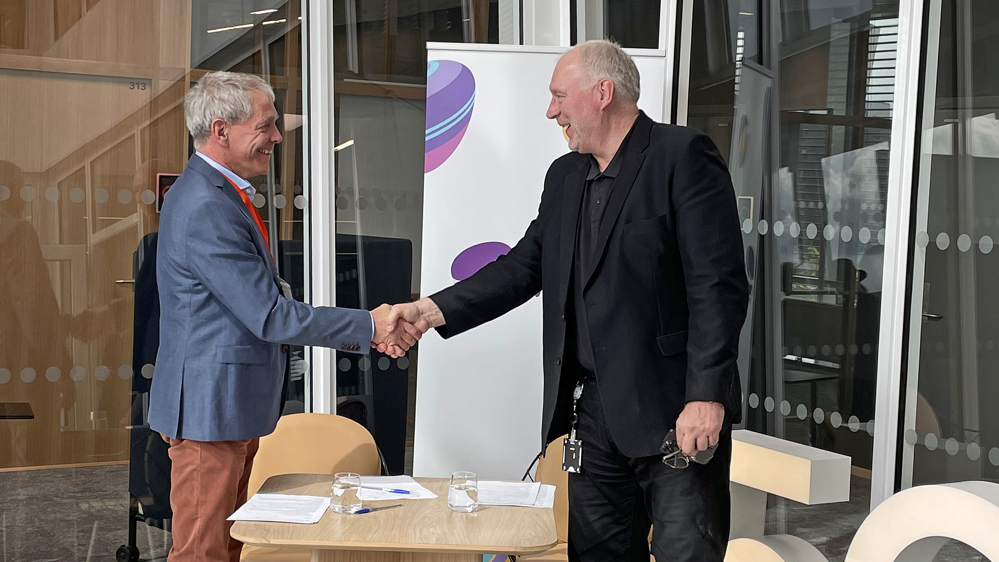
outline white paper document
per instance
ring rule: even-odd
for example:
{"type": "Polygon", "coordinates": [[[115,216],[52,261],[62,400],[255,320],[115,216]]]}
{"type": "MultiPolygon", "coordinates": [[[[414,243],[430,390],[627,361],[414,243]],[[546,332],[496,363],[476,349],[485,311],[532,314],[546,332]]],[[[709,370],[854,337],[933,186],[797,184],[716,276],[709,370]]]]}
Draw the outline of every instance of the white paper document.
{"type": "Polygon", "coordinates": [[[362,476],[360,480],[362,486],[357,496],[363,501],[430,499],[439,497],[409,476],[362,476]],[[392,492],[387,490],[403,490],[409,493],[392,492]]]}
{"type": "Polygon", "coordinates": [[[536,482],[513,482],[491,481],[478,481],[478,496],[479,504],[488,505],[520,506],[531,507],[535,505],[540,491],[541,484],[536,482]]]}
{"type": "Polygon", "coordinates": [[[553,508],[554,504],[556,487],[552,485],[541,484],[536,502],[532,507],[549,508],[553,508]]]}
{"type": "Polygon", "coordinates": [[[242,506],[227,519],[231,521],[257,521],[299,523],[310,524],[318,522],[328,507],[330,502],[329,497],[276,494],[262,494],[258,493],[253,496],[242,506]]]}

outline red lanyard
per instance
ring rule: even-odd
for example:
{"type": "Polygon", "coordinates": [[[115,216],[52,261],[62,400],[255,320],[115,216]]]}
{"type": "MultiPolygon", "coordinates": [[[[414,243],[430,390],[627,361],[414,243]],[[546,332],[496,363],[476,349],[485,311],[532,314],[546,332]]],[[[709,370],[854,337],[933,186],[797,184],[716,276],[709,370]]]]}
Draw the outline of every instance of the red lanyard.
{"type": "Polygon", "coordinates": [[[263,238],[268,249],[268,252],[274,262],[274,258],[270,250],[270,245],[268,232],[264,223],[260,215],[252,203],[248,195],[233,182],[233,181],[223,174],[223,175],[236,190],[240,196],[244,204],[253,218],[263,238]]]}

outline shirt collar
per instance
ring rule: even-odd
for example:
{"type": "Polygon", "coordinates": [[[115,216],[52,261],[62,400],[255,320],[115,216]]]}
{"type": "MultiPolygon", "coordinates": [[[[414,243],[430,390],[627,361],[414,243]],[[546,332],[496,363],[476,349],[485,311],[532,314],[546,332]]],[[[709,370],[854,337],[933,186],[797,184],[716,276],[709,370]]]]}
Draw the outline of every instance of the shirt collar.
{"type": "MultiPolygon", "coordinates": [[[[587,181],[591,181],[600,177],[616,178],[621,168],[623,157],[622,151],[620,149],[614,157],[605,170],[601,172],[596,158],[591,155],[590,166],[586,178],[587,181]]],[[[622,142],[622,147],[625,145],[622,142]]]]}
{"type": "Polygon", "coordinates": [[[601,172],[596,158],[591,155],[590,162],[590,166],[586,178],[587,181],[591,181],[600,176],[606,177],[614,179],[618,174],[622,166],[625,149],[635,128],[634,123],[628,133],[622,141],[615,155],[605,170],[601,172]]]}
{"type": "Polygon", "coordinates": [[[233,172],[199,151],[195,153],[231,181],[236,186],[247,194],[251,200],[256,196],[256,189],[246,180],[240,177],[233,172]]]}

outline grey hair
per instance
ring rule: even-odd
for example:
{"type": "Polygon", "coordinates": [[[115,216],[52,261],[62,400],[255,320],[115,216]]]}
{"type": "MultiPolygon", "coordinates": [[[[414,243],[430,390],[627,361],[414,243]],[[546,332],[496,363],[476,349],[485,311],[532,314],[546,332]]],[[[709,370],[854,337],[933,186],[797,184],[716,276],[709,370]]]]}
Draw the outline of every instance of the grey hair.
{"type": "Polygon", "coordinates": [[[227,123],[234,124],[243,123],[252,116],[253,110],[251,92],[256,91],[264,93],[273,104],[275,97],[273,89],[262,77],[250,74],[219,71],[206,74],[189,91],[185,96],[184,107],[186,125],[194,140],[195,145],[201,145],[211,134],[211,123],[216,119],[221,119],[227,123]]]}
{"type": "Polygon", "coordinates": [[[608,79],[614,84],[616,93],[620,94],[623,101],[634,104],[638,101],[640,94],[640,76],[637,68],[632,58],[617,44],[611,41],[603,40],[589,40],[576,47],[579,51],[579,65],[584,74],[588,75],[595,82],[604,78],[608,79]]]}

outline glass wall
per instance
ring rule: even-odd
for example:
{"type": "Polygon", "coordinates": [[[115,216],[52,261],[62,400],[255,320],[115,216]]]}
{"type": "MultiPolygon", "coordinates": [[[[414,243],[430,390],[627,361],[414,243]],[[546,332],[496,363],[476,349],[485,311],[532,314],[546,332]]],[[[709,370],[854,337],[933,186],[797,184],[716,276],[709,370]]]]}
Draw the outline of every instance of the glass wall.
{"type": "MultiPolygon", "coordinates": [[[[418,298],[420,285],[427,60],[426,42],[498,43],[501,2],[497,0],[437,0],[433,2],[364,0],[334,2],[334,59],[333,63],[336,121],[336,305],[366,308],[418,298]]],[[[336,411],[366,426],[373,434],[391,474],[411,473],[415,401],[417,351],[396,360],[374,352],[369,357],[338,352],[336,363],[336,411]]],[[[510,14],[508,1],[503,3],[504,15],[510,14]]]]}
{"type": "MultiPolygon", "coordinates": [[[[130,506],[134,517],[159,525],[169,517],[169,465],[164,442],[144,425],[158,341],[158,303],[155,282],[155,247],[160,194],[184,168],[192,150],[184,122],[182,102],[189,85],[211,70],[235,70],[263,75],[275,87],[285,140],[276,151],[269,175],[249,179],[259,190],[256,203],[268,224],[284,278],[293,283],[297,298],[306,299],[304,225],[308,211],[308,188],[303,181],[302,19],[299,0],[146,0],[3,0],[0,4],[0,118],[5,136],[0,142],[0,523],[4,560],[112,560],[119,545],[126,542],[130,506]]],[[[138,521],[138,545],[144,557],[165,557],[169,536],[138,521]]],[[[304,355],[298,350],[290,390],[289,411],[308,409],[304,355]]]]}
{"type": "Polygon", "coordinates": [[[994,405],[999,396],[999,380],[991,370],[999,350],[999,309],[991,299],[988,287],[995,281],[991,271],[999,265],[992,248],[999,237],[999,196],[996,189],[999,163],[999,74],[995,73],[994,55],[999,46],[999,4],[985,0],[928,0],[925,15],[927,37],[924,58],[926,73],[922,99],[922,118],[914,196],[914,226],[910,256],[913,265],[910,290],[908,371],[905,392],[905,426],[902,450],[902,486],[970,480],[999,481],[999,414],[994,405]]]}
{"type": "Polygon", "coordinates": [[[622,46],[628,48],[639,48],[658,49],[659,45],[661,0],[603,0],[603,11],[604,37],[613,40],[622,46]]]}
{"type": "Polygon", "coordinates": [[[851,538],[869,510],[885,216],[898,12],[898,0],[711,0],[693,5],[688,125],[710,134],[727,160],[738,195],[752,296],[749,319],[743,333],[742,366],[745,428],[848,455],[853,466],[851,502],[807,507],[771,496],[767,533],[789,533],[810,541],[832,560],[843,560],[851,538]]]}

